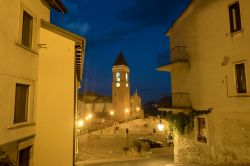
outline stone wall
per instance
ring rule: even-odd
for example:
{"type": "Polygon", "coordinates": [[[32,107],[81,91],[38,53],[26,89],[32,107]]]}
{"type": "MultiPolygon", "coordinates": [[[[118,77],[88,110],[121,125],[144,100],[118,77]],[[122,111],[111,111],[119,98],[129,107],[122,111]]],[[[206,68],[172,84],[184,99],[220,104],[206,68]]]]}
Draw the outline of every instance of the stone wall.
{"type": "Polygon", "coordinates": [[[217,147],[215,151],[216,155],[213,159],[218,162],[220,163],[224,162],[229,163],[241,164],[250,163],[250,121],[237,119],[232,119],[224,118],[222,122],[222,126],[221,126],[224,131],[221,135],[221,141],[220,145],[216,145],[217,147]]]}
{"type": "Polygon", "coordinates": [[[190,133],[191,134],[181,136],[175,132],[174,135],[174,151],[175,163],[180,164],[180,163],[191,164],[198,164],[202,163],[204,164],[208,162],[206,161],[209,157],[208,148],[207,146],[198,146],[194,138],[195,138],[194,132],[190,133]]]}
{"type": "Polygon", "coordinates": [[[211,115],[209,115],[208,122],[208,144],[197,142],[195,139],[195,128],[198,126],[195,126],[194,131],[188,134],[186,133],[183,135],[179,135],[175,129],[174,136],[174,141],[175,145],[174,149],[175,163],[180,164],[218,164],[250,164],[250,119],[246,118],[250,116],[247,114],[239,114],[228,112],[227,114],[223,113],[214,113],[211,115]]]}

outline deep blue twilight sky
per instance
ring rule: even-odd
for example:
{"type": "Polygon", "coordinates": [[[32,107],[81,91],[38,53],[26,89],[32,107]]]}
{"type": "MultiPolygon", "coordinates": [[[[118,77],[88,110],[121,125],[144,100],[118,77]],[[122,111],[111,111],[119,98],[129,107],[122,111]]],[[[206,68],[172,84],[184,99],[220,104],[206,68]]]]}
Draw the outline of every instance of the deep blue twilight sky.
{"type": "Polygon", "coordinates": [[[169,51],[169,43],[165,33],[168,28],[188,4],[192,0],[62,0],[69,12],[64,14],[52,11],[51,16],[51,23],[55,24],[79,35],[86,37],[87,41],[84,68],[84,78],[80,92],[86,91],[90,91],[105,95],[111,96],[112,66],[121,50],[130,68],[130,74],[131,94],[137,89],[144,103],[150,100],[156,100],[160,98],[162,94],[171,92],[171,87],[170,74],[165,72],[160,72],[156,71],[157,63],[157,55],[162,54],[167,54],[169,51]]]}

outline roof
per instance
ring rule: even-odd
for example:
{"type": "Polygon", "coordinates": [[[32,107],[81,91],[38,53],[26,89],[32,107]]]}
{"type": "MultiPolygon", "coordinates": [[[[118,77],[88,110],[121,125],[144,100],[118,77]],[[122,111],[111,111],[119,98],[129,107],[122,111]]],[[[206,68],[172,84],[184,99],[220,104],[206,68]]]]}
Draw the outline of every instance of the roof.
{"type": "Polygon", "coordinates": [[[78,95],[78,99],[86,103],[110,103],[112,102],[112,98],[109,96],[105,96],[98,94],[94,92],[85,92],[84,94],[80,94],[78,95]]]}
{"type": "Polygon", "coordinates": [[[180,14],[173,22],[169,27],[165,33],[165,35],[169,35],[168,34],[170,30],[178,20],[187,10],[193,2],[195,0],[191,0],[187,6],[180,14]]]}
{"type": "Polygon", "coordinates": [[[124,57],[123,56],[122,52],[120,52],[113,66],[122,65],[128,66],[126,62],[124,57]]]}
{"type": "Polygon", "coordinates": [[[41,20],[41,27],[51,31],[58,34],[59,35],[60,35],[74,41],[78,43],[85,42],[86,42],[86,41],[85,37],[80,36],[73,33],[57,26],[50,23],[42,19],[41,20]]]}
{"type": "Polygon", "coordinates": [[[50,6],[51,7],[60,12],[65,13],[67,12],[67,9],[61,1],[62,0],[45,0],[50,6]]]}

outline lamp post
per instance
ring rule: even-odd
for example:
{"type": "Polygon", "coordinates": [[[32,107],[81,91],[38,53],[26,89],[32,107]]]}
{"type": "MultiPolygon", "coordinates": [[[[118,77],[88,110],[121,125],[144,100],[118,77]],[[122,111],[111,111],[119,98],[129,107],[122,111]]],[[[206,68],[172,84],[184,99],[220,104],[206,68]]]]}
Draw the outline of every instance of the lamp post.
{"type": "Polygon", "coordinates": [[[112,117],[114,115],[114,111],[112,110],[109,112],[112,117]]]}
{"type": "Polygon", "coordinates": [[[90,112],[86,117],[85,119],[88,121],[88,131],[89,133],[90,124],[90,120],[91,120],[93,116],[90,112]]]}
{"type": "Polygon", "coordinates": [[[165,127],[160,118],[160,122],[157,126],[158,130],[162,132],[163,131],[165,127]]]}
{"type": "Polygon", "coordinates": [[[129,109],[127,107],[125,110],[125,123],[126,121],[127,120],[129,115],[128,116],[129,112],[129,109]]]}
{"type": "Polygon", "coordinates": [[[78,119],[77,122],[77,129],[79,129],[83,127],[84,126],[84,122],[83,119],[78,119]]]}

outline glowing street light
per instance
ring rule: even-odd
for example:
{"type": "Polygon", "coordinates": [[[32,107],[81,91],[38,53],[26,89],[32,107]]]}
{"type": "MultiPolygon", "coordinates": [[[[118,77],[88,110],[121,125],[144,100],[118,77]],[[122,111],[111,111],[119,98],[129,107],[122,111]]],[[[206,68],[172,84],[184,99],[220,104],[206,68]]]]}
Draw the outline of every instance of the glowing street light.
{"type": "Polygon", "coordinates": [[[79,128],[83,126],[84,125],[84,121],[81,119],[80,118],[77,122],[77,127],[79,128]]]}
{"type": "Polygon", "coordinates": [[[114,111],[110,111],[110,115],[113,116],[114,115],[114,111]]]}
{"type": "Polygon", "coordinates": [[[163,131],[164,129],[164,125],[161,123],[160,122],[157,126],[157,127],[159,131],[163,131]]]}
{"type": "Polygon", "coordinates": [[[89,113],[86,118],[87,120],[90,119],[94,116],[90,113],[89,113]],[[88,118],[89,119],[87,119],[87,118],[88,118]]]}
{"type": "Polygon", "coordinates": [[[128,113],[129,111],[129,109],[125,109],[125,112],[128,113]]]}

